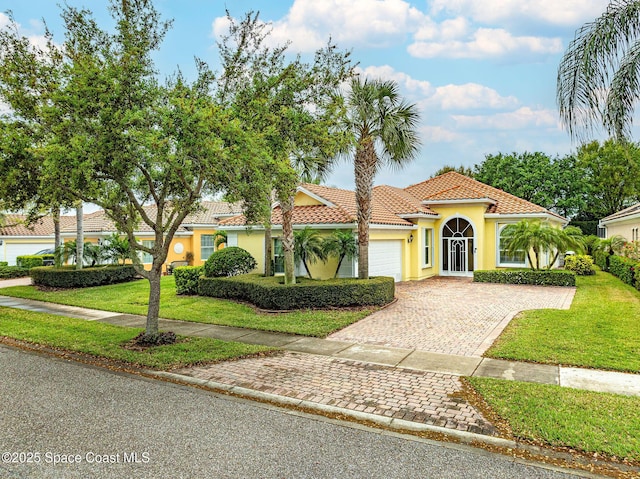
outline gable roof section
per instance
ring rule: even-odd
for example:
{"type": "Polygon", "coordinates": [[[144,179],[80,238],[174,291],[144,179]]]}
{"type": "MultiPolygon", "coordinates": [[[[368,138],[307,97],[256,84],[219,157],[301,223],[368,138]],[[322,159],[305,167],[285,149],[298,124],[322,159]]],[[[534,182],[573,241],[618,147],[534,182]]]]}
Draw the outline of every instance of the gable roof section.
{"type": "Polygon", "coordinates": [[[477,200],[487,198],[496,202],[488,206],[486,213],[505,214],[548,214],[563,220],[563,217],[540,206],[468,177],[456,172],[452,171],[406,188],[407,192],[423,201],[436,200],[477,200]]]}
{"type": "Polygon", "coordinates": [[[373,188],[373,196],[376,201],[384,206],[388,210],[395,214],[400,216],[423,215],[429,215],[438,216],[438,214],[425,205],[415,197],[402,189],[385,185],[381,185],[373,188]]]}
{"type": "MultiPolygon", "coordinates": [[[[353,191],[312,184],[305,184],[300,187],[303,192],[307,191],[326,201],[326,205],[298,205],[294,207],[293,218],[293,224],[333,224],[340,225],[355,224],[357,220],[357,208],[355,195],[353,191]]],[[[380,195],[374,192],[372,200],[372,210],[371,225],[380,225],[413,226],[410,222],[400,217],[387,207],[385,202],[381,201],[380,195]]],[[[225,219],[220,222],[221,227],[232,226],[244,226],[247,222],[242,214],[232,218],[225,219]]],[[[271,223],[275,225],[282,225],[282,216],[280,207],[276,206],[272,211],[271,223]]]]}
{"type": "Polygon", "coordinates": [[[624,218],[640,214],[640,202],[631,206],[614,213],[600,220],[601,223],[611,222],[611,221],[624,219],[624,218]]]}
{"type": "MultiPolygon", "coordinates": [[[[13,214],[7,214],[5,217],[5,223],[7,226],[0,228],[0,236],[10,236],[14,237],[27,236],[54,236],[54,225],[52,216],[44,216],[28,227],[24,223],[27,217],[25,215],[13,214]]],[[[75,216],[61,216],[60,221],[61,230],[71,224],[75,224],[75,216]]]]}

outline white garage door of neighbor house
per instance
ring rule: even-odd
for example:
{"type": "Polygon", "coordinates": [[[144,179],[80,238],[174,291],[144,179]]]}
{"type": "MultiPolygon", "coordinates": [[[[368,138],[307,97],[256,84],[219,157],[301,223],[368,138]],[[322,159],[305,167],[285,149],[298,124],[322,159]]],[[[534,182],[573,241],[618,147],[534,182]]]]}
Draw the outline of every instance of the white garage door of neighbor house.
{"type": "Polygon", "coordinates": [[[6,240],[1,248],[4,248],[4,261],[7,261],[9,265],[16,265],[16,258],[19,256],[28,255],[32,255],[43,249],[53,248],[54,244],[53,242],[49,243],[7,243],[6,240]]]}
{"type": "Polygon", "coordinates": [[[401,281],[402,277],[402,240],[375,240],[369,242],[369,276],[393,276],[396,282],[401,281]]]}

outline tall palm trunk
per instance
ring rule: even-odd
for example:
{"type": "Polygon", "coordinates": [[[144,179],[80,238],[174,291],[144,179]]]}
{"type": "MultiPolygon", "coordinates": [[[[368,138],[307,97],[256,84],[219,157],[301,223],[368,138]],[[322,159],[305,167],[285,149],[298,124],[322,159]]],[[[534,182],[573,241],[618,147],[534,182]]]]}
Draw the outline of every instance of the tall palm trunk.
{"type": "Polygon", "coordinates": [[[272,249],[272,230],[270,222],[269,224],[265,224],[264,247],[265,252],[264,265],[264,273],[266,277],[273,276],[272,259],[273,254],[272,249]]]}
{"type": "Polygon", "coordinates": [[[361,143],[356,154],[355,163],[355,172],[356,202],[358,206],[357,222],[358,224],[358,279],[369,279],[369,262],[368,258],[369,246],[369,225],[371,217],[371,202],[373,183],[376,171],[377,159],[374,148],[373,142],[371,138],[365,138],[361,143]]]}
{"type": "Polygon", "coordinates": [[[61,242],[60,228],[61,214],[60,208],[61,207],[57,206],[52,209],[52,213],[54,229],[54,243],[55,263],[56,267],[61,266],[61,257],[58,253],[61,242]]]}
{"type": "Polygon", "coordinates": [[[282,241],[284,260],[285,280],[285,284],[295,284],[295,270],[294,249],[295,241],[293,231],[293,218],[294,198],[293,194],[284,199],[280,198],[280,204],[282,215],[282,224],[283,234],[282,241]]]}
{"type": "Polygon", "coordinates": [[[83,206],[82,202],[78,202],[76,208],[76,269],[80,270],[83,266],[83,251],[84,247],[83,240],[84,242],[83,231],[83,206]]]}

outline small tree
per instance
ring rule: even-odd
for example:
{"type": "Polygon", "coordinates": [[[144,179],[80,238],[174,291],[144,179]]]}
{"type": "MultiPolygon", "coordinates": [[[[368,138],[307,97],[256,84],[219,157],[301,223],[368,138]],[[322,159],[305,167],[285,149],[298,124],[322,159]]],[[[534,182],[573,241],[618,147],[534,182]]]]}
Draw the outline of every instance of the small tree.
{"type": "Polygon", "coordinates": [[[318,231],[307,226],[303,229],[294,231],[294,255],[296,263],[298,264],[302,262],[309,278],[313,279],[309,268],[309,264],[317,262],[319,260],[323,261],[327,258],[323,246],[323,241],[318,231]]]}
{"type": "Polygon", "coordinates": [[[336,230],[328,237],[323,241],[323,250],[327,256],[334,256],[338,258],[338,262],[334,276],[334,278],[337,277],[343,261],[345,259],[350,260],[357,257],[358,253],[358,246],[356,238],[351,231],[343,230],[336,230]]]}
{"type": "Polygon", "coordinates": [[[120,264],[124,265],[126,261],[132,259],[132,250],[127,238],[123,238],[117,233],[112,233],[112,235],[103,241],[102,245],[103,253],[105,259],[115,264],[120,264]]]}
{"type": "Polygon", "coordinates": [[[553,226],[549,223],[537,220],[523,220],[515,224],[505,227],[502,238],[505,248],[509,254],[515,254],[520,251],[525,251],[531,268],[537,270],[541,269],[541,260],[543,253],[548,252],[553,254],[553,258],[546,267],[550,268],[555,262],[560,253],[569,249],[582,249],[582,236],[579,228],[569,227],[564,230],[553,226]]]}

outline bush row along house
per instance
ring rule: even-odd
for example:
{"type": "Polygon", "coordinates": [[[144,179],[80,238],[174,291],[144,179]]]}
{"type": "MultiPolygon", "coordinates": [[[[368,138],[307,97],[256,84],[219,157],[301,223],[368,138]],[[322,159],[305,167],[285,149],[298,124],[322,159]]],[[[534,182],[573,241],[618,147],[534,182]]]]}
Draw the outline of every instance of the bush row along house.
{"type": "MultiPolygon", "coordinates": [[[[546,209],[455,172],[450,172],[403,189],[385,185],[376,186],[373,191],[372,214],[370,226],[369,269],[370,276],[392,276],[396,281],[417,280],[435,276],[470,276],[474,270],[516,267],[528,267],[525,251],[508,254],[501,244],[501,234],[505,226],[527,218],[537,218],[561,227],[567,224],[566,219],[546,209]]],[[[203,264],[213,251],[216,230],[227,231],[227,246],[238,246],[250,252],[258,262],[258,272],[263,272],[265,256],[264,229],[261,225],[247,225],[239,206],[226,203],[204,202],[202,212],[187,218],[173,240],[167,262],[185,260],[187,251],[193,253],[193,265],[203,264]]],[[[294,228],[312,227],[327,235],[337,230],[357,231],[355,193],[352,191],[305,183],[299,187],[295,197],[294,228]]],[[[48,245],[53,246],[53,233],[44,236],[47,219],[43,219],[43,224],[33,227],[32,243],[28,241],[29,235],[11,236],[9,228],[0,229],[0,237],[3,241],[1,260],[14,261],[18,251],[22,254],[32,254],[48,245]]],[[[86,214],[84,223],[86,241],[98,242],[112,234],[114,227],[102,211],[86,214]]],[[[276,274],[282,273],[282,219],[280,208],[276,203],[272,211],[273,262],[276,274]]],[[[333,276],[337,263],[337,258],[311,265],[312,276],[322,279],[333,276]]],[[[357,258],[342,263],[339,277],[357,276],[357,258]]],[[[75,217],[64,217],[62,238],[71,239],[75,238],[75,217]]],[[[142,228],[136,235],[141,241],[153,241],[152,231],[142,228]]],[[[143,257],[143,263],[150,263],[150,258],[143,257]]],[[[304,274],[301,266],[298,273],[304,274]]]]}

